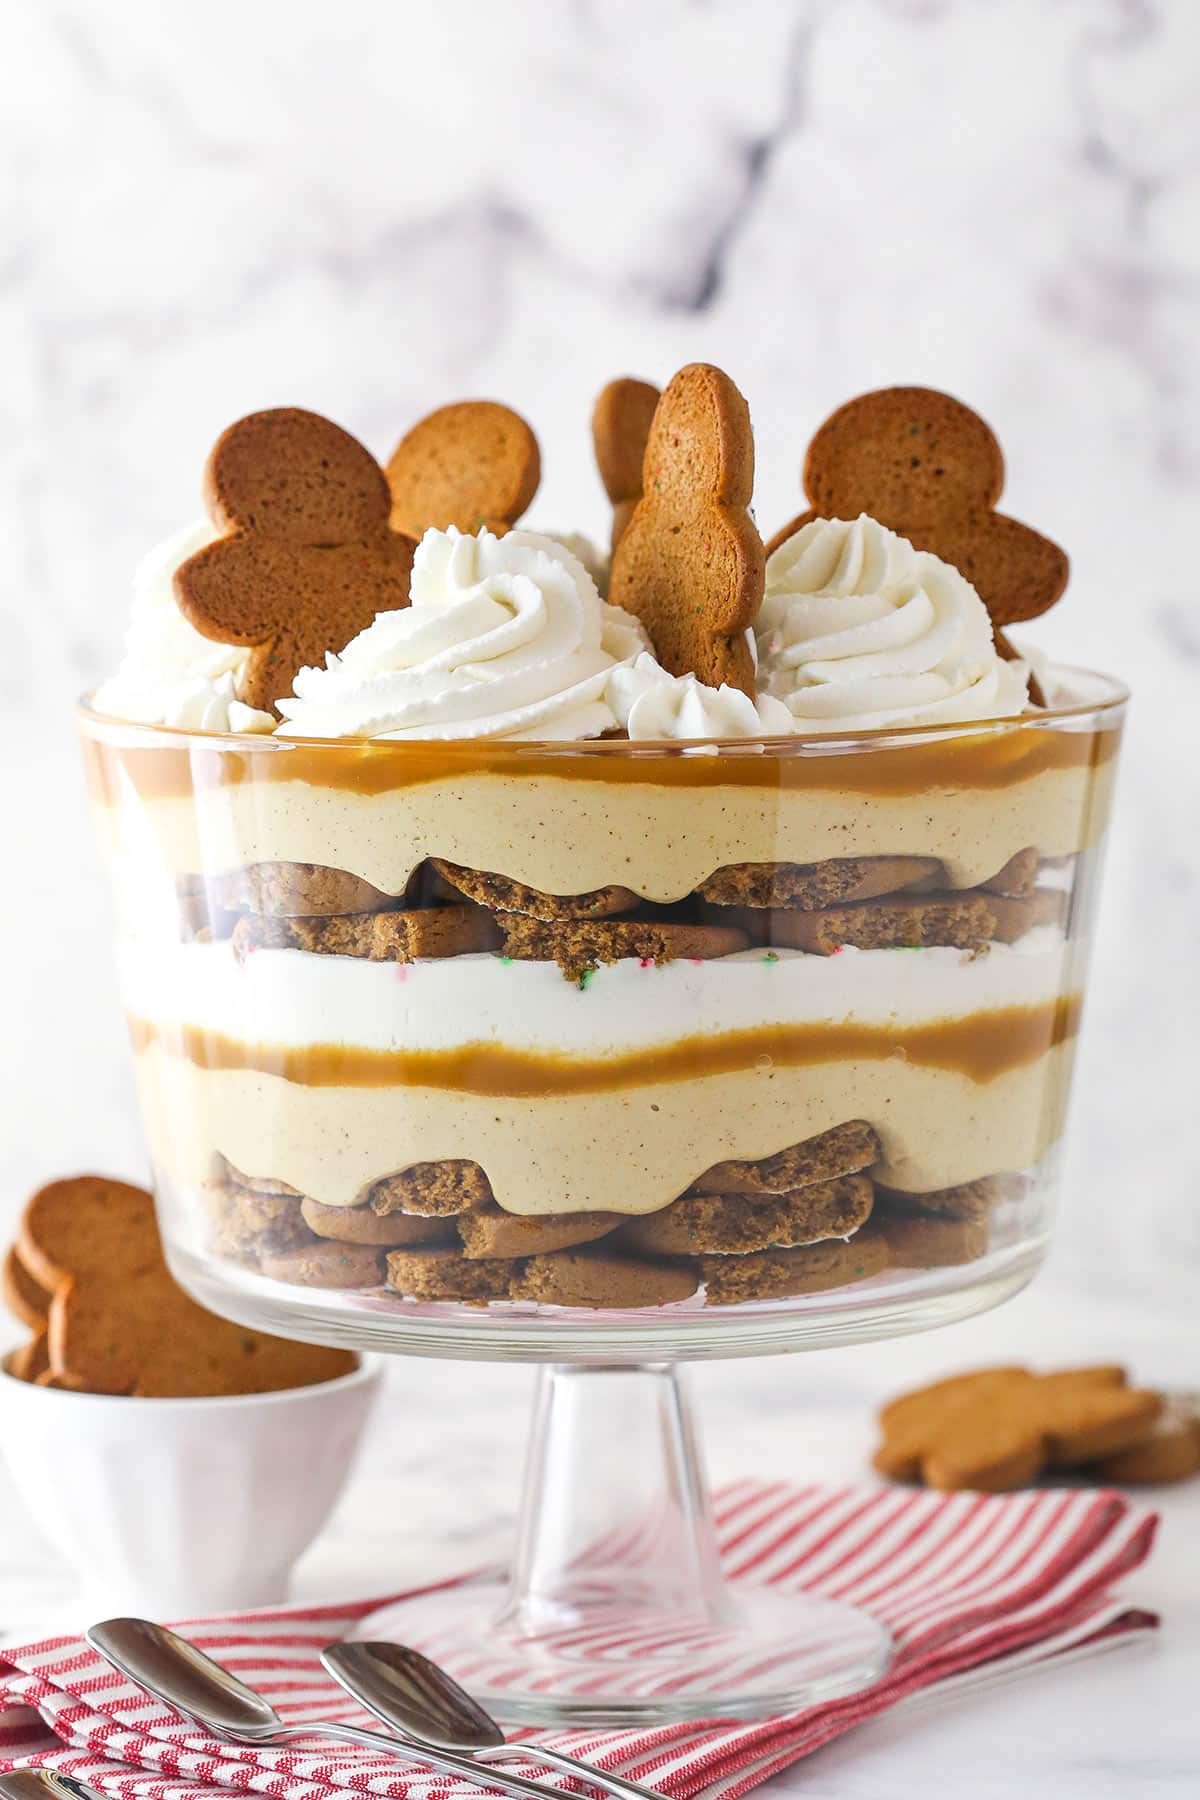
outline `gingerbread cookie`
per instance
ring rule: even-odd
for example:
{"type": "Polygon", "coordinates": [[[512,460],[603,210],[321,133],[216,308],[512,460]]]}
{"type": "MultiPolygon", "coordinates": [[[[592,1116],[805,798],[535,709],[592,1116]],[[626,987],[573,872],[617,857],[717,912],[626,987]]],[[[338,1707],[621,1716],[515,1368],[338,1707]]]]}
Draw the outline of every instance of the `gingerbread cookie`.
{"type": "Polygon", "coordinates": [[[1009,896],[989,891],[987,897],[993,916],[992,938],[997,942],[1014,943],[1035,927],[1046,925],[1065,925],[1070,896],[1063,890],[1050,888],[1035,888],[1020,896],[1009,896]]]}
{"type": "Polygon", "coordinates": [[[783,911],[772,917],[770,933],[772,943],[828,957],[846,946],[865,949],[949,946],[977,951],[993,939],[997,927],[993,898],[969,890],[958,893],[929,894],[914,897],[898,896],[812,911],[783,911]]]}
{"type": "Polygon", "coordinates": [[[1104,1457],[1088,1468],[1087,1473],[1102,1482],[1128,1485],[1171,1483],[1188,1478],[1200,1471],[1200,1407],[1195,1399],[1167,1396],[1148,1436],[1132,1447],[1104,1457]]]}
{"type": "Polygon", "coordinates": [[[727,926],[690,925],[672,922],[618,919],[550,923],[514,914],[499,916],[505,955],[518,960],[555,961],[569,980],[585,983],[598,966],[633,957],[646,963],[662,963],[681,958],[707,960],[725,956],[747,947],[750,940],[746,932],[727,926]]]}
{"type": "Polygon", "coordinates": [[[674,1304],[690,1298],[700,1286],[696,1269],[688,1264],[636,1260],[605,1254],[604,1250],[569,1251],[529,1258],[510,1285],[512,1299],[566,1307],[630,1310],[674,1304]]]}
{"type": "Polygon", "coordinates": [[[300,1204],[300,1212],[307,1229],[317,1236],[337,1244],[362,1245],[381,1248],[394,1248],[451,1241],[454,1227],[447,1221],[396,1212],[379,1215],[367,1206],[349,1207],[325,1205],[306,1197],[300,1204]]]}
{"type": "Polygon", "coordinates": [[[885,1213],[928,1214],[955,1220],[985,1222],[998,1205],[1023,1198],[1027,1185],[1026,1177],[1014,1174],[988,1176],[942,1189],[924,1192],[900,1190],[876,1185],[876,1197],[885,1213]]]}
{"type": "Polygon", "coordinates": [[[892,1266],[905,1269],[919,1269],[956,1266],[977,1260],[988,1252],[988,1233],[986,1221],[969,1217],[891,1214],[882,1209],[876,1216],[876,1226],[887,1245],[892,1266]]]}
{"type": "Polygon", "coordinates": [[[205,499],[210,518],[223,535],[181,564],[173,579],[182,615],[206,638],[251,649],[237,687],[240,700],[265,711],[290,692],[299,668],[322,664],[327,652],[338,652],[380,613],[408,606],[414,540],[389,528],[390,495],[382,470],[357,439],[319,415],[296,408],[277,408],[247,416],[227,429],[217,441],[206,468],[205,499]]]}
{"type": "Polygon", "coordinates": [[[382,1178],[370,1187],[366,1197],[367,1203],[375,1213],[382,1215],[399,1212],[429,1217],[449,1217],[490,1204],[493,1198],[490,1184],[480,1164],[464,1159],[446,1159],[442,1161],[416,1164],[401,1172],[382,1178]]]}
{"type": "Polygon", "coordinates": [[[449,957],[499,948],[500,937],[489,914],[481,908],[463,905],[436,907],[421,910],[342,915],[310,919],[248,915],[239,920],[232,937],[235,953],[241,957],[257,949],[297,949],[312,954],[347,956],[370,960],[406,963],[422,959],[449,957]]]}
{"type": "Polygon", "coordinates": [[[846,1238],[863,1226],[872,1212],[873,1190],[869,1177],[853,1175],[830,1182],[818,1183],[779,1194],[686,1195],[657,1212],[631,1219],[621,1231],[621,1244],[651,1255],[725,1254],[738,1255],[771,1249],[805,1246],[830,1238],[846,1238]]]}
{"type": "Polygon", "coordinates": [[[773,1195],[859,1173],[880,1159],[881,1149],[876,1133],[866,1121],[851,1120],[760,1160],[725,1161],[710,1168],[693,1183],[690,1192],[720,1195],[773,1195]]]}
{"type": "Polygon", "coordinates": [[[750,1301],[790,1297],[840,1288],[877,1275],[888,1266],[887,1244],[870,1224],[847,1241],[836,1239],[799,1248],[766,1250],[746,1256],[704,1255],[697,1258],[708,1305],[735,1305],[750,1301]]]}
{"type": "Polygon", "coordinates": [[[986,891],[1003,896],[1022,897],[1028,894],[1033,887],[1037,876],[1039,859],[1037,850],[1031,846],[1017,852],[993,876],[979,884],[986,891]]]}
{"type": "Polygon", "coordinates": [[[638,897],[630,889],[613,885],[579,895],[549,895],[504,877],[470,869],[432,857],[432,867],[452,890],[493,911],[518,913],[546,921],[603,918],[629,910],[638,904],[638,897]]]}
{"type": "Polygon", "coordinates": [[[643,492],[643,471],[647,441],[661,393],[655,385],[629,376],[610,381],[597,398],[592,417],[592,436],[596,460],[607,495],[613,506],[611,546],[614,551],[643,492]]]}
{"type": "Polygon", "coordinates": [[[393,1251],[387,1255],[387,1280],[389,1287],[407,1298],[425,1301],[455,1301],[478,1302],[507,1298],[510,1285],[520,1266],[518,1259],[469,1259],[458,1247],[435,1247],[423,1249],[393,1251]]]}
{"type": "Polygon", "coordinates": [[[275,916],[314,917],[379,911],[402,905],[402,901],[384,893],[350,872],[321,865],[278,861],[247,865],[207,879],[208,896],[218,908],[235,912],[244,911],[275,916]]]}
{"type": "Polygon", "coordinates": [[[700,884],[697,893],[711,903],[756,908],[793,908],[806,911],[883,896],[935,881],[942,873],[942,864],[932,857],[882,856],[863,858],[840,858],[807,865],[780,863],[726,865],[700,884]]]}
{"type": "Polygon", "coordinates": [[[604,1238],[623,1223],[622,1215],[602,1212],[549,1214],[529,1216],[514,1214],[493,1205],[459,1214],[455,1222],[465,1256],[471,1259],[525,1257],[548,1253],[604,1238]]]}
{"type": "Polygon", "coordinates": [[[16,1246],[12,1246],[5,1257],[0,1272],[0,1292],[9,1311],[15,1318],[35,1332],[45,1331],[47,1323],[52,1293],[30,1273],[18,1254],[16,1246]]]}
{"type": "Polygon", "coordinates": [[[892,1401],[879,1413],[882,1439],[873,1459],[876,1470],[897,1480],[923,1480],[927,1486],[949,1491],[964,1489],[998,1492],[1026,1485],[1045,1469],[1091,1463],[1141,1444],[1148,1438],[1163,1407],[1160,1395],[1128,1387],[1123,1369],[1112,1364],[1038,1376],[1020,1367],[990,1368],[942,1381],[892,1401]]]}
{"type": "Polygon", "coordinates": [[[708,364],[691,364],[680,370],[666,387],[655,412],[644,456],[644,491],[614,552],[608,600],[638,616],[649,631],[659,662],[673,674],[695,673],[701,682],[715,687],[727,683],[754,696],[754,662],[746,633],[759,611],[764,592],[765,554],[749,510],[753,487],[754,451],[748,406],[729,376],[708,364]]]}
{"type": "Polygon", "coordinates": [[[427,529],[453,527],[470,534],[484,528],[498,535],[507,531],[530,505],[540,481],[540,454],[536,438],[527,423],[512,409],[492,401],[464,401],[441,407],[417,423],[401,441],[387,464],[386,475],[391,494],[391,527],[418,541],[427,529]]]}
{"type": "Polygon", "coordinates": [[[35,1332],[28,1342],[11,1351],[4,1360],[7,1372],[16,1379],[36,1384],[50,1369],[47,1331],[43,1329],[35,1332]]]}
{"type": "Polygon", "coordinates": [[[1070,570],[1065,552],[1041,534],[994,510],[1003,488],[1004,464],[1000,445],[985,421],[964,404],[941,392],[920,387],[900,387],[870,392],[840,407],[818,430],[807,451],[802,482],[811,507],[782,528],[768,547],[773,551],[814,518],[853,519],[864,513],[957,568],[979,592],[998,630],[1043,614],[1062,594],[1070,570]]]}
{"type": "Polygon", "coordinates": [[[384,1274],[384,1252],[368,1244],[315,1240],[299,1248],[264,1256],[260,1264],[262,1273],[271,1279],[294,1285],[336,1289],[368,1289],[382,1285],[384,1274]]]}
{"type": "Polygon", "coordinates": [[[240,1171],[226,1159],[222,1158],[227,1184],[242,1190],[251,1195],[277,1197],[303,1198],[300,1190],[273,1176],[253,1176],[240,1171]]]}
{"type": "Polygon", "coordinates": [[[310,1234],[302,1218],[299,1197],[289,1193],[265,1191],[261,1186],[253,1189],[229,1181],[210,1184],[203,1192],[210,1223],[209,1242],[216,1253],[255,1267],[263,1254],[277,1254],[299,1247],[310,1240],[310,1234]]]}
{"type": "Polygon", "coordinates": [[[268,1391],[330,1379],[355,1367],[351,1355],[266,1336],[216,1317],[199,1306],[174,1282],[163,1259],[151,1196],[142,1189],[92,1175],[52,1183],[33,1196],[22,1215],[17,1242],[21,1260],[52,1293],[47,1334],[48,1372],[55,1382],[90,1392],[170,1397],[268,1391]]]}

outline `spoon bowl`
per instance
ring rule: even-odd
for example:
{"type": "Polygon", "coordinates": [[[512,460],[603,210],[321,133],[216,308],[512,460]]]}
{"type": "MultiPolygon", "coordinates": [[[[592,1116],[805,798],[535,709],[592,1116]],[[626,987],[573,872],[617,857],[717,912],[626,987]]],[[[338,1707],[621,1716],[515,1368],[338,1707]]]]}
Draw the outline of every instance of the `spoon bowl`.
{"type": "Polygon", "coordinates": [[[446,1749],[475,1753],[505,1745],[504,1733],[496,1722],[451,1676],[416,1650],[388,1642],[348,1641],[331,1645],[323,1652],[322,1661],[328,1672],[375,1716],[415,1739],[446,1749]]]}
{"type": "Polygon", "coordinates": [[[132,1680],[164,1699],[194,1722],[219,1735],[243,1739],[269,1738],[285,1727],[282,1718],[265,1698],[179,1635],[164,1626],[139,1618],[116,1618],[91,1626],[86,1635],[92,1647],[132,1680]]]}
{"type": "Polygon", "coordinates": [[[507,1742],[497,1722],[445,1671],[415,1649],[389,1642],[361,1640],[337,1642],[322,1651],[322,1665],[367,1711],[417,1746],[467,1755],[490,1768],[507,1759],[535,1763],[584,1780],[617,1800],[661,1800],[653,1791],[540,1743],[507,1742]]]}
{"type": "Polygon", "coordinates": [[[39,1766],[17,1768],[0,1773],[0,1800],[105,1800],[104,1796],[95,1788],[77,1778],[53,1769],[39,1766]]]}

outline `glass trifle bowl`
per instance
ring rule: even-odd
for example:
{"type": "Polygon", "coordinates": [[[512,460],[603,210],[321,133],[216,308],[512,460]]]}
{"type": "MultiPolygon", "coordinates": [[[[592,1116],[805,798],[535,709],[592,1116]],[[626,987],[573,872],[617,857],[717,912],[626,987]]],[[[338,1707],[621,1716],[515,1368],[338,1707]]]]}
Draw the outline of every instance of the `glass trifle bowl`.
{"type": "Polygon", "coordinates": [[[370,1633],[403,1637],[460,1669],[506,1719],[602,1722],[771,1712],[863,1684],[886,1663],[886,1633],[852,1608],[720,1585],[698,1459],[673,1365],[679,1360],[800,1349],[895,1334],[966,1316],[1017,1291],[1045,1253],[1080,1010],[1091,921],[1126,692],[1104,676],[1053,670],[1054,706],[992,722],[714,743],[287,740],[124,724],[81,709],[90,781],[116,894],[121,979],[166,1251],[180,1282],[213,1309],[267,1330],[367,1349],[536,1361],[544,1370],[514,1581],[490,1597],[475,1585],[407,1603],[370,1633]]]}

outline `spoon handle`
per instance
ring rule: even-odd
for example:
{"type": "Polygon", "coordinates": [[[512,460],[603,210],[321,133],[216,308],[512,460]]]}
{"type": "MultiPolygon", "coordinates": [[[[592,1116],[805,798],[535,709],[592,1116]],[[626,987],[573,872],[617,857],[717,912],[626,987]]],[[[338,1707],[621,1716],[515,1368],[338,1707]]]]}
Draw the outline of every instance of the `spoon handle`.
{"type": "Polygon", "coordinates": [[[536,1800],[572,1800],[560,1788],[484,1764],[474,1758],[415,1745],[409,1740],[366,1729],[322,1721],[293,1727],[271,1734],[273,1743],[313,1735],[317,1735],[370,1748],[445,1772],[463,1775],[481,1785],[495,1787],[536,1800]]]}
{"type": "Polygon", "coordinates": [[[660,1794],[567,1754],[550,1748],[517,1740],[495,1748],[475,1752],[476,1760],[492,1763],[504,1758],[534,1762],[584,1780],[619,1800],[663,1800],[660,1794]]]}

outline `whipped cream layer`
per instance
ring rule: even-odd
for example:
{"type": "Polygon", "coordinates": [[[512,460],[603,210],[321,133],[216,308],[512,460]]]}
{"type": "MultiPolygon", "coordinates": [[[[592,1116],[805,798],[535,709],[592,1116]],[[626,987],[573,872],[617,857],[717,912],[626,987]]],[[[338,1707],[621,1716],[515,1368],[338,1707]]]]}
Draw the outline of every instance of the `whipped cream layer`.
{"type": "Polygon", "coordinates": [[[351,1205],[375,1179],[418,1162],[468,1156],[484,1166],[500,1204],[522,1214],[601,1209],[638,1214],[666,1205],[706,1168],[728,1157],[761,1157],[852,1117],[870,1120],[884,1143],[883,1179],[914,1191],[1034,1164],[1059,1135],[1075,1025],[1057,1017],[1072,954],[1057,931],[1045,927],[972,959],[956,951],[844,951],[832,959],[750,952],[713,962],[646,967],[630,960],[601,969],[582,992],[551,966],[474,956],[403,966],[261,949],[239,966],[225,944],[129,953],[123,970],[143,1103],[155,1162],[174,1180],[191,1187],[220,1174],[222,1156],[246,1173],[283,1180],[329,1205],[351,1205]],[[401,1075],[379,1074],[330,1048],[338,1043],[396,1056],[401,1075]],[[536,1052],[535,1076],[493,1092],[491,1073],[536,1052]],[[1026,1017],[1033,1023],[1011,1053],[973,1050],[1026,1017]],[[786,1057],[790,1036],[811,1029],[819,1047],[797,1064],[786,1057]],[[426,1063],[450,1074],[422,1076],[426,1063]],[[720,1044],[736,1046],[723,1066],[720,1044]]]}
{"type": "Polygon", "coordinates": [[[827,958],[790,950],[749,950],[719,959],[651,964],[628,959],[598,967],[584,989],[565,978],[557,965],[478,954],[400,964],[258,947],[239,960],[230,942],[123,946],[120,972],[123,1003],[131,1017],[194,1027],[248,1044],[349,1046],[378,1051],[446,1050],[479,1043],[594,1060],[631,1050],[661,1049],[680,1039],[788,1025],[857,1023],[895,1028],[1050,1001],[1063,989],[1066,943],[1059,928],[1044,925],[1012,945],[995,944],[982,956],[951,948],[860,950],[848,947],[827,958]]]}

